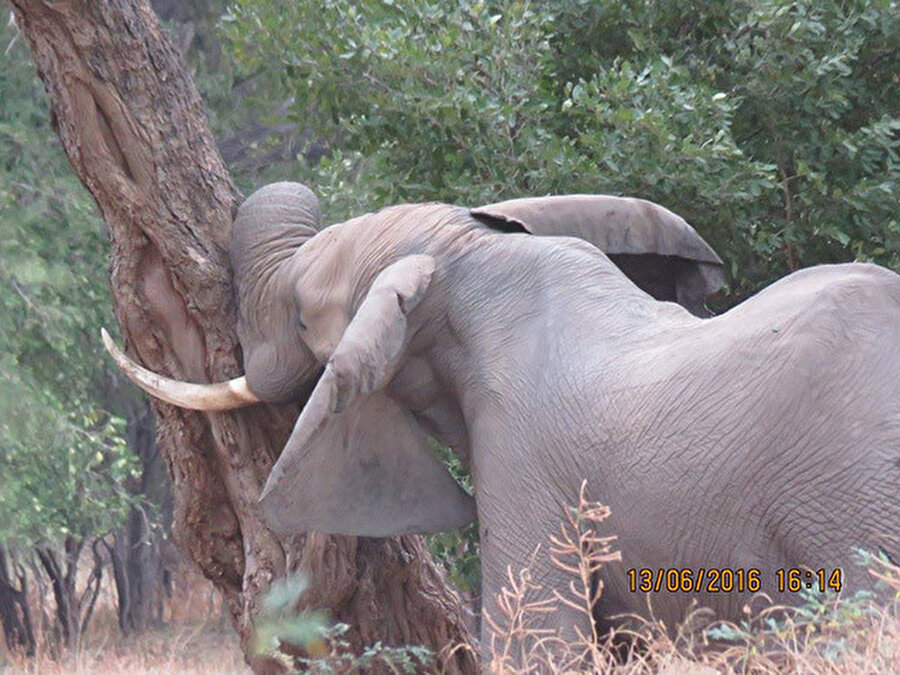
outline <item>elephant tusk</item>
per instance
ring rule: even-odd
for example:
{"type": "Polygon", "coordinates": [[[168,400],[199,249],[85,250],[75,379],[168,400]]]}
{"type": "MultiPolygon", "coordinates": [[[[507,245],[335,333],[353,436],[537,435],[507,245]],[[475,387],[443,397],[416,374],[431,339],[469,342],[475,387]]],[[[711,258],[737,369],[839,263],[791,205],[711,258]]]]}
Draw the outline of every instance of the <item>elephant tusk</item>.
{"type": "Polygon", "coordinates": [[[224,411],[261,402],[249,389],[244,376],[226,382],[210,384],[200,384],[177,381],[157,374],[134,362],[119,349],[105,329],[101,327],[101,336],[105,347],[122,371],[139,387],[156,398],[183,408],[206,411],[224,411]]]}

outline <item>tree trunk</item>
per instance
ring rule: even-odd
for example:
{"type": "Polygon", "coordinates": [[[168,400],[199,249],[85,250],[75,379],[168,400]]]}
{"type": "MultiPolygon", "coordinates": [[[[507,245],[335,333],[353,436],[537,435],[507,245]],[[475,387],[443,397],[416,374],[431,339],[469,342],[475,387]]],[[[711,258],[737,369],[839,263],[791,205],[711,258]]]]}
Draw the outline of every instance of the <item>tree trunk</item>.
{"type": "Polygon", "coordinates": [[[0,542],[0,622],[3,628],[5,641],[9,650],[13,651],[20,650],[30,657],[34,654],[36,646],[28,597],[27,578],[23,569],[14,562],[11,573],[8,557],[4,546],[0,542]],[[13,574],[18,577],[18,588],[14,585],[13,574]]]}
{"type": "MultiPolygon", "coordinates": [[[[112,247],[111,281],[116,313],[129,353],[149,368],[180,379],[201,382],[220,381],[241,374],[241,354],[235,331],[235,310],[228,254],[231,222],[240,199],[209,132],[199,95],[145,0],[12,0],[18,23],[26,37],[51,100],[51,122],[76,173],[92,193],[109,228],[112,247]]],[[[197,413],[154,402],[158,423],[158,443],[167,458],[174,492],[173,533],[178,543],[224,595],[251,666],[259,672],[280,670],[278,662],[249,654],[253,618],[261,591],[288,569],[305,569],[313,581],[307,604],[330,610],[334,619],[351,625],[349,639],[356,647],[378,640],[391,644],[420,644],[437,651],[448,644],[472,640],[457,596],[431,562],[421,537],[370,540],[312,535],[280,541],[266,526],[257,503],[259,491],[298,414],[298,406],[257,407],[232,413],[197,413]]],[[[450,670],[473,670],[471,657],[458,651],[450,670]]]]}
{"type": "MultiPolygon", "coordinates": [[[[50,582],[53,593],[56,609],[56,615],[55,632],[59,632],[63,644],[68,647],[73,645],[76,633],[77,611],[73,606],[74,596],[74,589],[69,586],[68,582],[69,576],[65,571],[65,567],[60,564],[58,557],[52,548],[39,546],[35,550],[39,560],[50,582]]],[[[69,540],[67,538],[66,547],[68,549],[69,540]]]]}
{"type": "Polygon", "coordinates": [[[91,547],[93,565],[80,595],[77,588],[81,555],[87,542],[86,538],[69,536],[64,541],[62,556],[58,556],[52,547],[41,545],[35,546],[35,552],[51,583],[56,607],[56,622],[63,644],[68,647],[78,647],[92,615],[101,585],[104,562],[99,551],[100,540],[92,540],[91,547]]]}
{"type": "MultiPolygon", "coordinates": [[[[106,396],[111,409],[127,418],[127,443],[141,461],[141,474],[138,480],[128,483],[127,488],[139,501],[130,511],[126,523],[115,533],[113,545],[103,540],[110,558],[117,595],[119,625],[123,634],[136,633],[161,623],[165,601],[169,590],[166,582],[172,572],[162,552],[171,532],[172,493],[164,461],[156,446],[154,417],[147,400],[123,396],[106,396]]],[[[122,378],[112,372],[114,382],[113,391],[118,392],[122,378]]]]}

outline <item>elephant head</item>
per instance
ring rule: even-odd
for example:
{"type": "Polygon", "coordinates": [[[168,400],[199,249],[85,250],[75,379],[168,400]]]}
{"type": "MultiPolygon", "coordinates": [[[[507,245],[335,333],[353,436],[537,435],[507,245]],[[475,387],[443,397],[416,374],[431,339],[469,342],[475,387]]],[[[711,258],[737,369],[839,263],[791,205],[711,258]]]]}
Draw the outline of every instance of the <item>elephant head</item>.
{"type": "MultiPolygon", "coordinates": [[[[474,500],[459,487],[430,448],[429,433],[454,446],[464,444],[467,432],[453,386],[435,376],[427,362],[416,358],[417,345],[431,332],[444,328],[439,301],[422,304],[427,295],[436,297],[453,282],[454,262],[482,235],[517,237],[575,235],[626,261],[637,282],[662,299],[677,299],[697,310],[704,296],[721,285],[721,261],[682,218],[657,205],[642,200],[586,195],[517,200],[471,210],[443,205],[397,206],[322,229],[316,197],[303,185],[279,182],[256,191],[241,205],[234,225],[232,255],[239,311],[238,332],[245,356],[246,377],[219,385],[186,384],[162,378],[129,361],[105,335],[107,346],[121,367],[140,387],[170,403],[198,409],[223,409],[256,402],[299,400],[311,384],[315,386],[261,497],[273,527],[290,532],[318,531],[375,536],[453,529],[475,518],[474,500]]],[[[497,265],[516,264],[498,258],[497,265]]]]}
{"type": "Polygon", "coordinates": [[[238,308],[238,336],[243,349],[248,388],[263,401],[275,403],[297,400],[304,388],[310,385],[320,367],[299,331],[299,308],[292,295],[292,275],[284,273],[290,268],[286,263],[321,230],[321,216],[317,198],[306,186],[297,183],[279,182],[260,188],[244,201],[239,209],[233,225],[231,255],[238,308]]]}
{"type": "Polygon", "coordinates": [[[277,182],[260,188],[244,201],[237,213],[232,230],[231,260],[234,273],[234,285],[238,302],[238,334],[244,353],[246,375],[225,383],[197,385],[163,378],[131,361],[115,345],[104,329],[102,335],[105,346],[121,368],[139,386],[161,400],[183,407],[200,410],[225,410],[261,402],[274,403],[296,400],[314,381],[320,366],[296,329],[298,319],[295,304],[286,301],[284,265],[321,227],[321,216],[317,198],[307,187],[299,183],[277,182]]]}

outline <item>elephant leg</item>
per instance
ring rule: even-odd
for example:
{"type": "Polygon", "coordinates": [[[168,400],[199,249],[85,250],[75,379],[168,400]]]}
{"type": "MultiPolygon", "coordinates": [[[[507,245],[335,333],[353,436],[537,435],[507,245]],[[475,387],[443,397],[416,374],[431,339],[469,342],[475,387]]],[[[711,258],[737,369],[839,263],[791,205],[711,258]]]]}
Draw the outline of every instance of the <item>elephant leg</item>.
{"type": "Polygon", "coordinates": [[[524,666],[527,654],[534,649],[537,641],[547,636],[554,638],[541,643],[548,649],[559,652],[562,643],[576,644],[580,635],[591,636],[592,619],[588,611],[579,611],[555,599],[554,590],[569,598],[568,590],[571,581],[579,582],[578,578],[556,566],[550,556],[549,534],[558,532],[562,514],[553,521],[549,516],[536,522],[529,519],[527,530],[519,523],[512,527],[484,514],[480,515],[481,529],[482,593],[481,655],[485,664],[505,658],[495,665],[513,668],[524,666]],[[523,605],[547,601],[550,610],[537,609],[519,613],[523,605]]]}

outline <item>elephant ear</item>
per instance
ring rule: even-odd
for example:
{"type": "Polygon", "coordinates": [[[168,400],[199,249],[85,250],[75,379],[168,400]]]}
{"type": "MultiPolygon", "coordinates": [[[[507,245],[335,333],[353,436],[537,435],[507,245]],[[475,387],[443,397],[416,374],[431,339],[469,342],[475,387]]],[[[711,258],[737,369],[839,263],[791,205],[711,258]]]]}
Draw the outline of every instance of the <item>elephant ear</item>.
{"type": "Polygon", "coordinates": [[[537,235],[579,237],[598,247],[637,285],[657,299],[675,301],[694,313],[702,315],[704,298],[720,289],[724,281],[721,260],[715,252],[684,219],[660,205],[641,199],[600,195],[569,195],[516,199],[473,209],[469,213],[487,224],[505,230],[514,228],[537,235]]]}
{"type": "Polygon", "coordinates": [[[263,490],[261,503],[272,529],[289,535],[312,530],[328,533],[367,536],[389,536],[405,533],[425,533],[461,527],[475,518],[474,500],[464,492],[430,448],[428,438],[410,411],[399,406],[383,389],[395,372],[407,339],[407,316],[426,294],[434,269],[433,258],[418,255],[405,257],[382,271],[376,278],[328,362],[263,490]]]}

